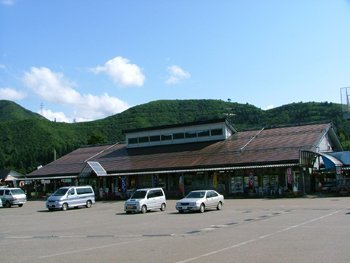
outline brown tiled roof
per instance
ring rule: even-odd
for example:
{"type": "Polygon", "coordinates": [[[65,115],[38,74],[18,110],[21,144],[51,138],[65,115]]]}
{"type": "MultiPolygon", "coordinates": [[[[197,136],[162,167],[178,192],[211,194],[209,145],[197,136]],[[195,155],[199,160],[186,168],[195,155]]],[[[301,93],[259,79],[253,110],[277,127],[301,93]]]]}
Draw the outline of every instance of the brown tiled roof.
{"type": "Polygon", "coordinates": [[[104,168],[108,174],[115,173],[123,173],[170,170],[201,168],[273,164],[297,164],[299,161],[299,150],[314,150],[322,138],[332,125],[328,124],[316,124],[310,125],[238,132],[228,140],[212,142],[205,142],[186,144],[179,144],[129,149],[123,144],[95,147],[81,148],[36,171],[32,172],[29,176],[75,174],[79,174],[85,165],[85,160],[98,161],[104,168]]]}
{"type": "Polygon", "coordinates": [[[103,152],[109,150],[117,148],[122,146],[116,144],[114,145],[106,145],[102,146],[86,147],[80,148],[48,164],[41,168],[34,171],[27,175],[28,177],[43,176],[49,175],[51,176],[78,175],[87,163],[85,162],[103,152]]]}

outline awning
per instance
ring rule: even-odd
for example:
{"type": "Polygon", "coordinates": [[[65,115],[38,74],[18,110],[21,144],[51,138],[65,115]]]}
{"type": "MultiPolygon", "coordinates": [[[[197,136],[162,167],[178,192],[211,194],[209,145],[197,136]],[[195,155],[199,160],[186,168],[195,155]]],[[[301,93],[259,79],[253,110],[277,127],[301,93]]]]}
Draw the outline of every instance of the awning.
{"type": "Polygon", "coordinates": [[[339,152],[335,152],[327,153],[330,155],[336,158],[341,161],[344,165],[349,166],[350,166],[350,151],[343,151],[339,152]]]}
{"type": "Polygon", "coordinates": [[[324,168],[327,169],[334,169],[337,167],[341,167],[345,165],[340,160],[331,154],[334,154],[329,152],[326,153],[309,151],[301,151],[300,156],[300,165],[309,167],[313,167],[314,164],[317,157],[321,157],[322,159],[322,163],[324,164],[324,168]]]}
{"type": "Polygon", "coordinates": [[[72,179],[77,178],[77,175],[73,176],[55,176],[49,177],[51,176],[39,177],[28,177],[19,179],[17,180],[22,181],[39,180],[49,180],[53,179],[51,180],[58,179],[72,179]]]}
{"type": "Polygon", "coordinates": [[[333,156],[327,153],[319,153],[319,154],[322,158],[325,168],[326,169],[335,169],[335,167],[339,167],[343,166],[343,163],[339,160],[333,156]]]}
{"type": "Polygon", "coordinates": [[[79,177],[87,177],[93,172],[95,172],[97,176],[106,176],[107,174],[106,170],[105,170],[99,162],[94,162],[90,161],[92,162],[87,162],[87,163],[81,172],[80,171],[79,177]]]}
{"type": "Polygon", "coordinates": [[[108,176],[113,176],[132,175],[139,175],[156,174],[177,173],[195,172],[216,171],[225,171],[234,170],[251,169],[272,168],[291,167],[295,166],[299,166],[299,164],[295,163],[288,163],[286,164],[277,164],[263,165],[241,166],[237,166],[219,167],[205,168],[183,169],[176,169],[162,170],[146,171],[124,172],[120,172],[108,174],[108,176]]]}

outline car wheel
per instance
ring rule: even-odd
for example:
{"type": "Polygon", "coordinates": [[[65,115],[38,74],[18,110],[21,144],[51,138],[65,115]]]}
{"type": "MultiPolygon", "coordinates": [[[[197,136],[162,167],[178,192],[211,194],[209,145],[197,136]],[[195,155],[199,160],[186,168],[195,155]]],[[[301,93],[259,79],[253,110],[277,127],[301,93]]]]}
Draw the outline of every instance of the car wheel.
{"type": "Polygon", "coordinates": [[[131,214],[131,211],[126,211],[126,214],[131,214]]]}
{"type": "Polygon", "coordinates": [[[166,204],[164,203],[162,203],[160,210],[163,211],[167,210],[166,209],[166,204]]]}
{"type": "Polygon", "coordinates": [[[11,207],[11,203],[7,201],[6,200],[4,207],[9,208],[11,207]]]}
{"type": "Polygon", "coordinates": [[[68,207],[67,203],[64,203],[62,206],[62,210],[65,211],[69,208],[68,207]]]}
{"type": "Polygon", "coordinates": [[[92,203],[89,199],[86,203],[86,208],[90,208],[92,205],[92,203]]]}
{"type": "Polygon", "coordinates": [[[141,213],[145,214],[147,212],[147,208],[146,205],[143,205],[141,209],[141,213]]]}
{"type": "Polygon", "coordinates": [[[217,210],[221,210],[222,208],[222,203],[220,201],[217,205],[217,210]]]}
{"type": "Polygon", "coordinates": [[[24,205],[22,204],[17,205],[20,207],[21,207],[24,205]]]}
{"type": "Polygon", "coordinates": [[[178,212],[182,214],[183,212],[184,214],[184,210],[178,210],[178,212]]]}
{"type": "Polygon", "coordinates": [[[206,205],[202,204],[200,206],[199,212],[202,213],[205,211],[205,206],[206,205]]]}

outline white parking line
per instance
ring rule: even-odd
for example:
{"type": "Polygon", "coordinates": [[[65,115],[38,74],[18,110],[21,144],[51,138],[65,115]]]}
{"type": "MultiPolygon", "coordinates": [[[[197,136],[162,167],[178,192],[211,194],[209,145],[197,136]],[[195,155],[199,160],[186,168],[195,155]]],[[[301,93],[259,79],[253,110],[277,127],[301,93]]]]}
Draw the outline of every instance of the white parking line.
{"type": "Polygon", "coordinates": [[[75,254],[83,252],[90,251],[112,247],[116,246],[129,244],[131,243],[140,242],[145,240],[147,239],[140,239],[136,240],[122,242],[112,243],[105,245],[101,246],[97,246],[88,248],[75,250],[71,251],[66,251],[64,252],[47,255],[39,256],[40,259],[50,258],[59,256],[66,255],[75,254]]]}
{"type": "Polygon", "coordinates": [[[176,262],[177,263],[184,263],[193,261],[198,260],[202,258],[217,254],[222,252],[225,251],[247,245],[254,242],[270,237],[278,234],[284,232],[294,229],[313,222],[320,220],[338,213],[343,210],[337,210],[337,211],[318,217],[301,223],[296,225],[293,225],[269,234],[259,236],[259,237],[241,242],[221,249],[212,251],[201,255],[176,262]]]}

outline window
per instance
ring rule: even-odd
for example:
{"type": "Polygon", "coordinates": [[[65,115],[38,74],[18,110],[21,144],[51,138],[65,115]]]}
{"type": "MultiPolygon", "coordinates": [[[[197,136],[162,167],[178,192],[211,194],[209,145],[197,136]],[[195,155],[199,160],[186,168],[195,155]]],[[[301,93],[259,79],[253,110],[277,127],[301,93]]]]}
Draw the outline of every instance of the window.
{"type": "Polygon", "coordinates": [[[211,193],[211,197],[217,197],[218,195],[216,192],[212,191],[211,193]]]}
{"type": "Polygon", "coordinates": [[[161,140],[163,141],[172,140],[172,135],[170,134],[163,134],[165,135],[161,135],[161,140]]]}
{"type": "Polygon", "coordinates": [[[149,137],[147,136],[143,136],[145,137],[140,137],[139,139],[139,143],[145,143],[149,142],[149,137]]]}
{"type": "Polygon", "coordinates": [[[138,139],[136,138],[129,138],[128,141],[129,144],[137,144],[138,143],[138,139]]]}
{"type": "Polygon", "coordinates": [[[147,196],[148,199],[151,198],[155,197],[156,195],[155,196],[155,191],[151,190],[151,192],[150,190],[147,196]]]}
{"type": "Polygon", "coordinates": [[[77,188],[77,194],[79,195],[83,194],[87,194],[92,193],[92,189],[90,188],[77,188]]]}
{"type": "Polygon", "coordinates": [[[160,141],[160,135],[152,135],[154,136],[150,136],[150,140],[151,142],[155,142],[160,141]]]}
{"type": "Polygon", "coordinates": [[[223,135],[223,132],[221,128],[219,129],[212,129],[211,132],[211,136],[214,136],[223,135]]]}
{"type": "Polygon", "coordinates": [[[193,138],[197,137],[197,133],[194,131],[189,131],[185,133],[185,137],[188,138],[193,138]]]}
{"type": "Polygon", "coordinates": [[[205,137],[210,136],[210,131],[208,130],[204,130],[202,131],[198,131],[198,137],[205,137]]]}
{"type": "Polygon", "coordinates": [[[179,139],[184,139],[185,138],[185,134],[183,133],[175,133],[174,132],[173,137],[174,140],[179,139]]]}
{"type": "Polygon", "coordinates": [[[160,197],[163,196],[162,191],[160,190],[155,190],[155,195],[156,197],[160,197]]]}

